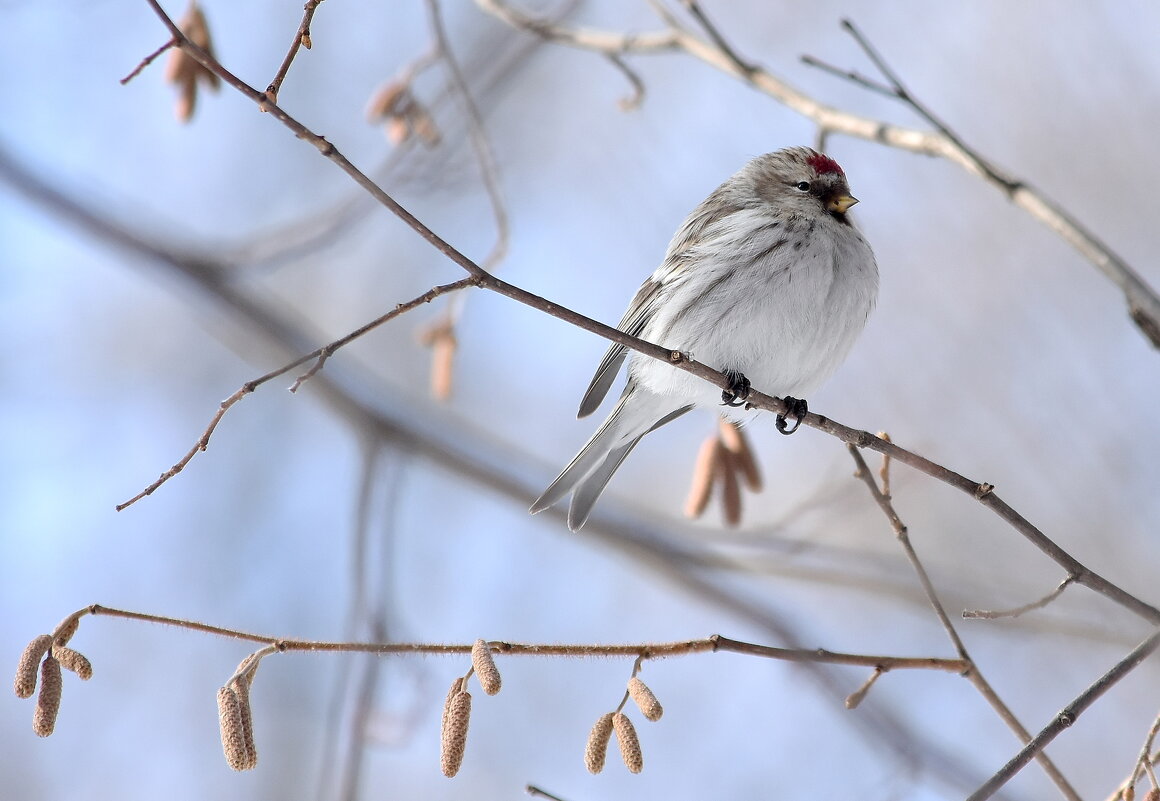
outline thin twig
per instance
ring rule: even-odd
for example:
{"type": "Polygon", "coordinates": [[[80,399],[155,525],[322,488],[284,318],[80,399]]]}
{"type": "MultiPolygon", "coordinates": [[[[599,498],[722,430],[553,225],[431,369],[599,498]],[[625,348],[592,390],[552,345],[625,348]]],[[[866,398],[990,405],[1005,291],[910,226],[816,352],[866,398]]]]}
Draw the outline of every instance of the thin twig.
{"type": "Polygon", "coordinates": [[[899,99],[895,88],[866,77],[855,71],[843,69],[808,54],[800,56],[803,63],[839,78],[846,80],[870,91],[883,95],[892,99],[899,99]]]}
{"type": "Polygon", "coordinates": [[[1147,773],[1153,788],[1160,787],[1153,766],[1154,757],[1151,756],[1154,742],[1160,730],[1160,714],[1158,714],[1150,728],[1138,757],[1128,778],[1118,789],[1112,798],[1122,798],[1125,790],[1129,787],[1133,788],[1143,773],[1147,773]]]}
{"type": "MultiPolygon", "coordinates": [[[[306,127],[260,93],[235,76],[203,50],[189,42],[156,0],[146,0],[163,23],[178,40],[185,51],[263,109],[348,174],[354,181],[444,255],[478,280],[477,286],[497,293],[652,358],[661,360],[724,389],[729,388],[729,379],[722,373],[685,356],[639,339],[492,276],[432,231],[348,160],[329,142],[306,127]]],[[[962,475],[865,431],[857,430],[810,412],[801,419],[807,425],[829,434],[848,444],[890,455],[894,459],[969,494],[1014,528],[1034,545],[1076,578],[1076,582],[1092,589],[1153,623],[1160,623],[1160,611],[1087,568],[997,496],[992,484],[973,481],[962,475]]],[[[789,409],[784,401],[754,390],[747,401],[751,407],[785,414],[789,409]]]]}
{"type": "Polygon", "coordinates": [[[1062,594],[1067,587],[1075,581],[1074,576],[1069,575],[1055,588],[1040,599],[1012,609],[996,611],[982,610],[964,610],[961,615],[965,619],[988,619],[1013,618],[1018,617],[1030,611],[1041,609],[1049,604],[1062,594]]]}
{"type": "Polygon", "coordinates": [[[608,53],[607,58],[614,66],[620,70],[632,87],[632,93],[622,98],[618,104],[622,111],[629,111],[638,109],[643,102],[646,90],[643,80],[636,71],[632,69],[622,57],[615,53],[608,53]]]}
{"type": "MultiPolygon", "coordinates": [[[[921,669],[960,673],[967,667],[963,660],[932,657],[906,657],[844,653],[820,649],[785,648],[744,642],[719,635],[712,635],[702,639],[671,642],[635,644],[538,644],[489,641],[493,653],[514,656],[590,657],[629,656],[644,660],[703,653],[728,652],[784,661],[861,666],[886,670],[921,669]]],[[[315,641],[281,638],[221,627],[183,619],[113,608],[95,604],[78,611],[77,615],[106,616],[162,624],[203,633],[262,644],[280,652],[332,652],[386,654],[470,654],[474,644],[399,643],[343,641],[315,641]]]]}
{"type": "MultiPolygon", "coordinates": [[[[1031,735],[984,677],[971,657],[938,596],[930,577],[910,541],[908,531],[895,510],[891,501],[879,488],[863,457],[854,446],[847,446],[857,468],[855,476],[865,483],[873,498],[886,517],[917,576],[929,603],[959,656],[969,667],[962,673],[1022,743],[1031,741],[1031,735]]],[[[1072,801],[1080,801],[1080,796],[1045,753],[1039,752],[1035,756],[1041,767],[1065,797],[1072,801]]]]}
{"type": "Polygon", "coordinates": [[[279,92],[289,70],[301,47],[311,48],[310,30],[314,14],[323,0],[306,0],[302,21],[285,57],[276,74],[266,89],[266,93],[272,102],[276,102],[279,92]]]}
{"type": "Polygon", "coordinates": [[[532,784],[528,784],[525,789],[525,791],[529,796],[538,797],[549,799],[549,801],[563,801],[563,799],[544,790],[532,784]]]}
{"type": "Polygon", "coordinates": [[[154,51],[142,59],[136,67],[127,75],[120,80],[120,85],[126,85],[138,75],[155,60],[171,48],[177,44],[177,40],[172,38],[154,51]]]}
{"type": "Polygon", "coordinates": [[[581,49],[598,51],[602,53],[637,53],[660,52],[679,48],[682,30],[674,26],[663,30],[644,33],[624,33],[563,25],[556,21],[534,17],[516,9],[501,0],[476,0],[477,5],[483,10],[515,28],[527,31],[547,40],[581,49]]]}
{"type": "Polygon", "coordinates": [[[928,122],[965,155],[971,159],[990,180],[1006,188],[1009,194],[1013,194],[1022,184],[1002,174],[977,152],[971,148],[945,123],[911,93],[902,82],[899,76],[888,64],[851,20],[845,18],[841,23],[843,28],[853,37],[863,51],[889,83],[895,97],[907,105],[928,122]]]}
{"type": "Polygon", "coordinates": [[[966,801],[982,801],[992,796],[1065,729],[1074,724],[1080,715],[1114,685],[1160,647],[1160,630],[1156,630],[1106,673],[1087,688],[1060,712],[1017,754],[1002,768],[966,799],[966,801]]]}
{"type": "Polygon", "coordinates": [[[447,293],[478,285],[476,277],[468,277],[449,284],[436,286],[421,295],[406,302],[338,339],[261,376],[246,382],[239,389],[220,404],[218,409],[195,444],[182,458],[136,495],[115,507],[118,512],[149,495],[184,469],[198,452],[205,451],[216,428],[227,411],[260,386],[312,360],[317,361],[308,371],[299,376],[289,390],[294,393],[304,382],[315,375],[334,352],[359,337],[396,317],[447,293]]]}
{"type": "Polygon", "coordinates": [[[467,118],[469,139],[475,152],[483,183],[491,205],[496,228],[496,240],[491,250],[481,263],[483,269],[490,271],[505,257],[509,244],[510,226],[506,207],[499,184],[499,172],[494,152],[479,109],[472,96],[462,70],[450,44],[442,17],[439,0],[426,0],[432,33],[435,39],[437,51],[447,68],[453,93],[461,102],[467,118]]]}
{"type": "Polygon", "coordinates": [[[735,51],[716,26],[709,20],[697,0],[682,0],[683,4],[705,32],[715,47],[736,65],[746,74],[751,74],[757,70],[757,66],[741,58],[739,54],[735,51]]]}

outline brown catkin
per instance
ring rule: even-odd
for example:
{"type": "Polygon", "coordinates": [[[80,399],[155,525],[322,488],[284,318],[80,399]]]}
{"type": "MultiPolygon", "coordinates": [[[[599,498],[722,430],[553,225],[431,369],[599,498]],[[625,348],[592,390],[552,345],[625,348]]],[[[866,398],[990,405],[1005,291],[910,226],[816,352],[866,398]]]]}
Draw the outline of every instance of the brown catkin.
{"type": "Polygon", "coordinates": [[[60,662],[62,667],[74,673],[82,680],[89,680],[92,676],[92,667],[90,662],[86,657],[75,650],[59,644],[54,644],[51,650],[54,657],[60,662]]]}
{"type": "Polygon", "coordinates": [[[471,709],[471,695],[464,690],[455,694],[448,707],[442,732],[441,745],[441,769],[444,775],[450,778],[455,776],[461,767],[464,756],[471,709]]]}
{"type": "Polygon", "coordinates": [[[720,433],[724,446],[732,455],[736,457],[735,462],[739,471],[744,478],[746,486],[753,492],[759,492],[762,488],[762,478],[747,437],[741,427],[722,418],[720,422],[720,433]]]}
{"type": "Polygon", "coordinates": [[[599,718],[594,725],[588,738],[585,750],[585,764],[588,771],[593,774],[598,774],[603,770],[606,758],[607,751],[613,728],[613,713],[606,713],[599,718]]]}
{"type": "Polygon", "coordinates": [[[246,751],[241,705],[233,687],[225,686],[218,689],[217,696],[221,740],[225,757],[231,768],[237,771],[246,770],[249,762],[249,757],[246,751]]]}
{"type": "Polygon", "coordinates": [[[65,619],[58,627],[58,631],[55,632],[54,643],[60,646],[66,645],[76,633],[79,627],[80,616],[72,615],[65,619]]]}
{"type": "Polygon", "coordinates": [[[253,733],[252,711],[249,693],[252,674],[232,681],[231,687],[238,702],[241,718],[241,725],[245,755],[244,766],[245,770],[253,769],[257,762],[257,756],[253,733]]]}
{"type": "Polygon", "coordinates": [[[33,729],[38,736],[47,737],[53,733],[60,705],[63,684],[60,664],[58,660],[49,654],[41,663],[40,678],[41,685],[33,720],[33,729]]]}
{"type": "Polygon", "coordinates": [[[377,91],[370,99],[366,112],[369,120],[374,122],[397,114],[399,108],[409,102],[409,88],[407,84],[397,81],[392,81],[377,91]]]}
{"type": "Polygon", "coordinates": [[[629,678],[627,688],[630,696],[646,719],[655,722],[663,716],[663,708],[650,688],[638,677],[629,678]]]}
{"type": "Polygon", "coordinates": [[[694,465],[692,481],[684,510],[686,517],[697,520],[703,513],[709,501],[717,475],[717,463],[721,456],[721,443],[717,437],[709,437],[701,446],[694,465]]]}
{"type": "Polygon", "coordinates": [[[21,698],[30,698],[35,691],[37,682],[37,672],[41,659],[48,651],[53,641],[50,635],[44,634],[36,637],[29,643],[20,656],[14,681],[14,690],[16,695],[21,698]]]}
{"type": "Polygon", "coordinates": [[[612,720],[613,728],[616,734],[619,749],[624,763],[631,773],[640,773],[643,768],[643,758],[639,740],[631,720],[625,714],[617,712],[613,715],[612,720]]]}
{"type": "Polygon", "coordinates": [[[1160,801],[1160,789],[1154,787],[1148,791],[1144,797],[1144,801],[1160,801]]]}
{"type": "Polygon", "coordinates": [[[448,716],[453,702],[456,695],[463,690],[463,678],[457,677],[453,682],[446,696],[442,714],[441,725],[441,731],[446,730],[448,716]]]}
{"type": "Polygon", "coordinates": [[[489,647],[483,639],[477,639],[473,645],[471,653],[473,668],[483,690],[489,695],[495,695],[499,693],[502,682],[501,677],[489,647]]]}
{"type": "Polygon", "coordinates": [[[724,520],[727,526],[734,527],[739,526],[742,516],[742,503],[738,473],[739,468],[736,455],[726,449],[722,448],[717,465],[719,478],[721,482],[722,507],[724,520]]]}
{"type": "Polygon", "coordinates": [[[454,368],[454,360],[457,349],[457,339],[448,327],[445,334],[437,338],[432,346],[431,391],[434,398],[440,401],[445,401],[450,398],[453,386],[454,368]]]}

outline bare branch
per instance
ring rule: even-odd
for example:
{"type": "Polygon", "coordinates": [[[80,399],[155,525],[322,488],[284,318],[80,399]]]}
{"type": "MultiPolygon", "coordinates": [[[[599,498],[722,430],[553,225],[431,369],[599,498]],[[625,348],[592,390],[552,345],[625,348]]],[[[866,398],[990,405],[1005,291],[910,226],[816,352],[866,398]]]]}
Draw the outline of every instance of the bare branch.
{"type": "Polygon", "coordinates": [[[1121,786],[1116,793],[1115,798],[1123,798],[1125,791],[1129,788],[1133,788],[1143,773],[1147,773],[1153,789],[1160,788],[1153,765],[1156,757],[1152,755],[1153,746],[1158,733],[1160,733],[1160,715],[1157,715],[1152,724],[1146,737],[1140,753],[1129,777],[1121,786]]]}
{"type": "Polygon", "coordinates": [[[631,85],[632,93],[622,98],[618,104],[622,111],[630,111],[639,108],[643,102],[646,90],[643,80],[636,71],[631,68],[622,57],[614,53],[608,53],[607,58],[616,68],[620,70],[631,85]]]}
{"type": "Polygon", "coordinates": [[[143,58],[135,68],[127,75],[120,80],[120,85],[126,85],[138,75],[154,61],[171,48],[176,45],[176,40],[172,38],[156,50],[143,58]]]}
{"type": "MultiPolygon", "coordinates": [[[[843,653],[820,649],[786,648],[744,642],[719,635],[712,635],[702,639],[671,642],[614,645],[608,644],[537,644],[488,641],[490,652],[507,656],[583,657],[629,656],[647,660],[692,654],[728,652],[783,661],[872,667],[884,670],[923,669],[961,674],[967,666],[963,660],[932,657],[907,657],[843,653]]],[[[281,638],[221,627],[183,619],[113,608],[95,604],[79,610],[74,616],[105,616],[154,623],[266,645],[243,664],[233,678],[252,669],[263,656],[276,652],[331,652],[385,654],[471,655],[474,644],[388,643],[345,641],[315,641],[281,638]]]]}
{"type": "Polygon", "coordinates": [[[966,801],[983,801],[993,795],[1015,775],[1032,759],[1042,752],[1050,742],[1064,730],[1074,724],[1080,715],[1114,685],[1160,647],[1160,628],[1143,641],[1118,663],[1086,689],[1061,711],[1017,754],[1000,770],[968,797],[966,801]]]}
{"type": "Polygon", "coordinates": [[[181,459],[135,496],[115,507],[117,511],[121,511],[141,499],[151,494],[163,484],[181,472],[199,451],[205,451],[216,428],[228,410],[260,386],[312,360],[317,360],[309,370],[298,377],[290,388],[290,392],[296,392],[301,385],[315,375],[335,351],[383,324],[442,295],[472,286],[479,286],[476,277],[468,277],[452,283],[437,286],[384,314],[338,339],[259,377],[246,382],[234,393],[220,404],[218,409],[195,444],[181,459]]]}
{"type": "Polygon", "coordinates": [[[469,137],[479,165],[483,183],[491,205],[496,227],[496,241],[491,251],[484,259],[481,266],[489,271],[505,257],[509,245],[510,227],[507,212],[499,185],[499,172],[493,149],[486,132],[482,116],[472,97],[461,68],[448,39],[438,0],[426,0],[431,28],[435,39],[437,52],[446,64],[453,93],[461,101],[468,120],[469,137]]]}
{"type": "Polygon", "coordinates": [[[757,66],[742,59],[736,52],[715,25],[710,21],[697,0],[682,0],[682,3],[706,33],[713,45],[733,63],[746,74],[751,74],[757,70],[757,66]]]}
{"type": "Polygon", "coordinates": [[[516,28],[528,31],[544,39],[583,49],[616,54],[657,52],[678,49],[680,32],[676,28],[645,33],[621,33],[588,28],[571,27],[552,21],[531,16],[512,7],[501,0],[476,0],[477,5],[484,11],[516,28]]]}
{"type": "MultiPolygon", "coordinates": [[[[960,657],[968,666],[963,674],[1022,743],[1027,744],[1031,739],[1031,735],[984,677],[971,657],[938,596],[929,575],[910,542],[908,531],[895,510],[891,501],[879,488],[869,468],[856,447],[849,445],[848,449],[857,466],[855,476],[865,483],[873,498],[886,517],[917,576],[929,603],[960,657]]],[[[1080,801],[1079,795],[1046,754],[1039,751],[1035,757],[1044,771],[1065,797],[1071,801],[1080,801]]]]}
{"type": "Polygon", "coordinates": [[[1073,216],[1023,180],[1004,175],[942,132],[920,131],[844,111],[822,103],[765,70],[744,60],[731,48],[723,49],[679,27],[640,36],[609,31],[553,25],[548,26],[515,10],[503,0],[475,0],[481,9],[512,25],[565,44],[602,53],[641,54],[678,49],[716,69],[736,77],[795,112],[815,122],[822,130],[876,142],[901,150],[944,158],[1001,190],[1016,205],[1053,231],[1116,285],[1124,295],[1131,319],[1156,347],[1160,348],[1160,297],[1128,263],[1073,216]]]}
{"type": "Polygon", "coordinates": [[[960,151],[974,162],[990,181],[1005,187],[1010,195],[1023,185],[1003,175],[980,155],[961,140],[954,131],[913,95],[853,22],[847,19],[842,21],[842,26],[855,40],[863,51],[890,84],[886,87],[850,73],[850,77],[863,86],[892,96],[907,105],[935,128],[960,151]]]}
{"type": "Polygon", "coordinates": [[[1011,617],[1018,617],[1028,612],[1045,607],[1061,595],[1066,588],[1075,581],[1074,577],[1069,575],[1054,589],[1040,599],[1012,609],[999,611],[977,610],[963,610],[962,617],[966,619],[997,619],[1011,617]]]}
{"type": "Polygon", "coordinates": [[[276,74],[266,89],[266,93],[272,102],[276,102],[279,93],[289,69],[302,46],[309,50],[312,45],[310,31],[313,17],[318,7],[324,0],[305,0],[303,17],[299,27],[286,55],[276,74]]]}

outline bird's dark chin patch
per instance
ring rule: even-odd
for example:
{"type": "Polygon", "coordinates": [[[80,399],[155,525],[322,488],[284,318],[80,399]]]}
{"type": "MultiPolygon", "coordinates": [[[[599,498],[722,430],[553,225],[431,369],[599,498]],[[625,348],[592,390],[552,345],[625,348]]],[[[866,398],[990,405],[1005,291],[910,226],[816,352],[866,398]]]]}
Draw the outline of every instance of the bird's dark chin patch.
{"type": "Polygon", "coordinates": [[[833,218],[839,222],[846,225],[850,225],[850,221],[847,216],[844,212],[832,211],[828,211],[828,214],[833,218]]]}

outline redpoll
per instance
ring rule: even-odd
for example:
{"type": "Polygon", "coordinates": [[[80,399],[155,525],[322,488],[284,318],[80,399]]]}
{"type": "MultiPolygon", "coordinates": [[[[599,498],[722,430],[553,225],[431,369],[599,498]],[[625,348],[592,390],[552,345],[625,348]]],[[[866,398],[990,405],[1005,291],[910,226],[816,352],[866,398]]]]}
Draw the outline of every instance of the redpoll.
{"type": "MultiPolygon", "coordinates": [[[[735,422],[745,418],[743,404],[751,385],[769,395],[784,396],[798,422],[808,407],[799,399],[813,392],[840,365],[863,328],[877,297],[878,273],[871,247],[846,216],[856,199],[851,196],[844,172],[834,160],[803,146],[758,156],[720,186],[689,215],[672,239],[662,264],[639,289],[618,326],[622,331],[679,352],[730,375],[732,390],[723,393],[705,381],[661,361],[633,353],[629,363],[627,384],[614,410],[584,447],[531,507],[532,514],[547,509],[571,491],[568,526],[579,531],[613,473],[644,435],[698,406],[715,407],[735,422]]],[[[592,413],[605,397],[628,352],[624,346],[614,345],[607,351],[580,405],[579,418],[592,413]]],[[[792,434],[784,419],[778,415],[778,430],[792,434]]]]}

